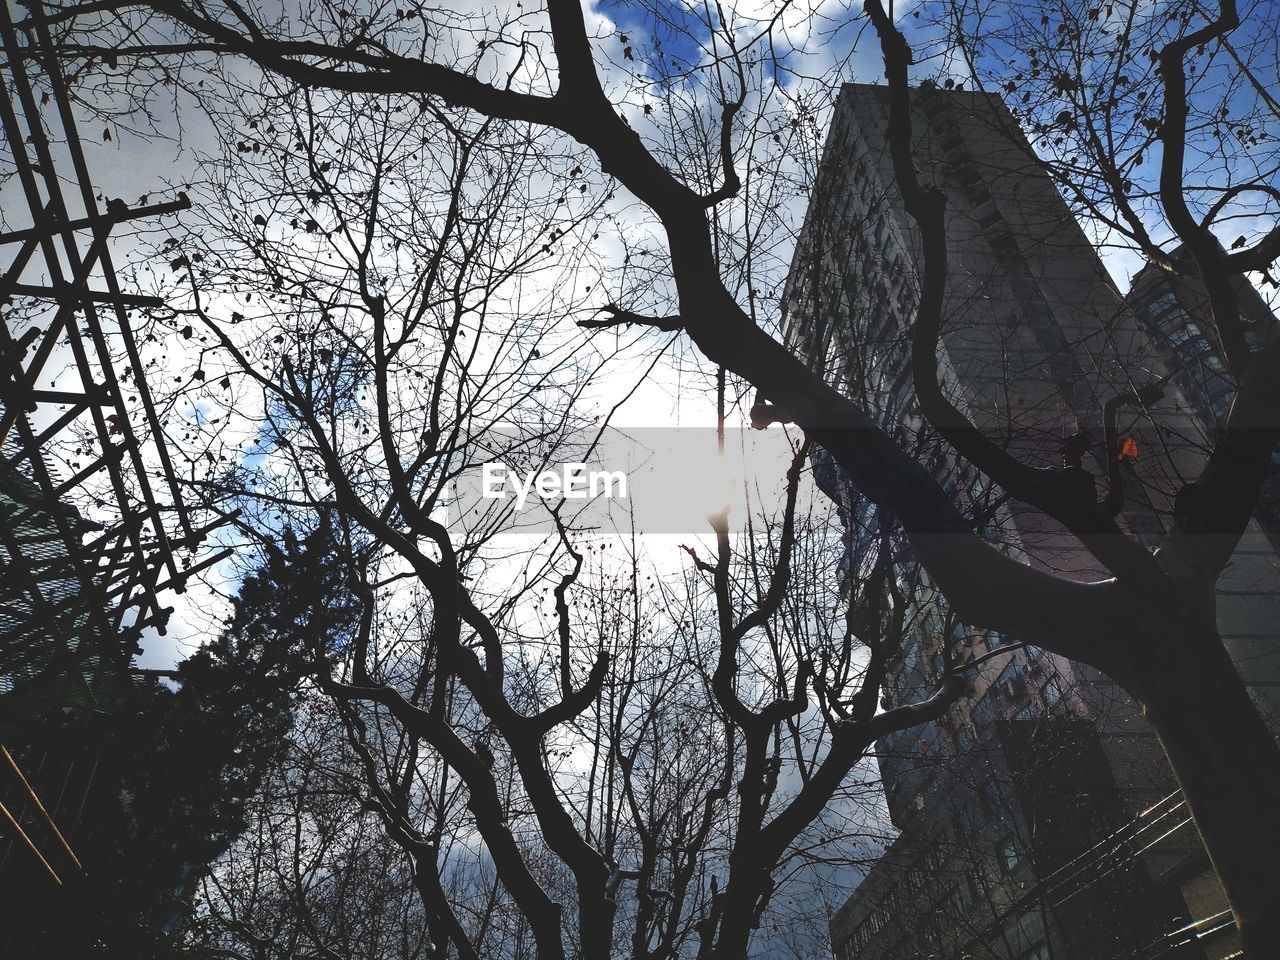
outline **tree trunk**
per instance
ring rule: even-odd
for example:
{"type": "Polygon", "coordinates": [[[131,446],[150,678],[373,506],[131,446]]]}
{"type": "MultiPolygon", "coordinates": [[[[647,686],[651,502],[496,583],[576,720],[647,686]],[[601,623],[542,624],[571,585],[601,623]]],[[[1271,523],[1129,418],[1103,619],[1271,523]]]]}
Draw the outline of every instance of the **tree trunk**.
{"type": "Polygon", "coordinates": [[[758,863],[745,861],[755,858],[742,857],[735,867],[736,876],[724,890],[724,908],[712,951],[706,955],[706,960],[744,960],[747,956],[755,924],[756,911],[770,875],[769,867],[758,863]]]}
{"type": "Polygon", "coordinates": [[[1148,719],[1158,735],[1183,792],[1214,867],[1229,900],[1248,960],[1271,960],[1280,956],[1280,748],[1263,720],[1216,632],[1193,643],[1167,642],[1162,664],[1151,664],[1152,672],[1144,676],[1142,703],[1148,719]]]}

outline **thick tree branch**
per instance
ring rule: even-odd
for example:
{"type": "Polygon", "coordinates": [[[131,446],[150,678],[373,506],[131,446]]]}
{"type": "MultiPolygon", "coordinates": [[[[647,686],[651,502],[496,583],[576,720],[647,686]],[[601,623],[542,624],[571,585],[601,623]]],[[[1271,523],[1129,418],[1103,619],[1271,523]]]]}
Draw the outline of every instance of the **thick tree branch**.
{"type": "Polygon", "coordinates": [[[323,690],[343,701],[366,700],[384,705],[408,731],[431,744],[468,787],[468,806],[475,817],[476,826],[489,851],[500,878],[529,921],[540,960],[564,960],[560,926],[561,906],[549,897],[531,873],[508,825],[503,803],[489,766],[462,741],[448,724],[411,704],[391,687],[347,684],[336,681],[322,672],[318,679],[323,690]]]}
{"type": "Polygon", "coordinates": [[[1163,396],[1162,381],[1133,391],[1129,391],[1109,398],[1104,404],[1103,414],[1109,478],[1108,492],[1103,506],[1111,516],[1116,516],[1123,510],[1125,498],[1123,462],[1124,455],[1119,440],[1117,425],[1117,415],[1120,407],[1128,405],[1144,408],[1159,401],[1163,396]]]}
{"type": "Polygon", "coordinates": [[[1160,197],[1170,224],[1185,244],[1196,264],[1208,294],[1220,340],[1228,365],[1238,378],[1243,375],[1250,353],[1244,332],[1225,254],[1206,223],[1198,222],[1189,208],[1185,193],[1184,173],[1189,106],[1184,58],[1192,49],[1228,34],[1240,24],[1234,0],[1220,0],[1217,18],[1205,26],[1165,45],[1160,52],[1158,72],[1164,86],[1164,116],[1158,133],[1163,146],[1159,180],[1160,197]]]}
{"type": "Polygon", "coordinates": [[[808,457],[810,446],[806,441],[795,454],[786,475],[787,483],[782,527],[778,547],[777,559],[771,572],[769,587],[757,607],[733,627],[731,632],[735,642],[739,641],[751,631],[765,624],[777,610],[785,597],[790,581],[792,556],[795,545],[795,515],[800,472],[808,457]]]}
{"type": "Polygon", "coordinates": [[[321,42],[271,38],[261,27],[256,25],[249,36],[197,10],[194,5],[173,0],[149,0],[144,5],[166,15],[218,44],[221,52],[242,55],[303,86],[317,87],[361,93],[415,93],[435,96],[492,117],[554,126],[560,118],[560,109],[553,99],[496,88],[450,68],[385,52],[372,52],[352,46],[341,47],[321,42]]]}
{"type": "Polygon", "coordinates": [[[621,326],[644,326],[667,332],[674,332],[683,329],[684,323],[680,316],[657,317],[635,313],[612,304],[608,304],[597,311],[609,314],[605,317],[581,320],[577,322],[578,326],[585,329],[606,329],[621,326]]]}
{"type": "Polygon", "coordinates": [[[1226,422],[1201,473],[1194,482],[1184,486],[1175,499],[1173,528],[1158,552],[1159,560],[1175,579],[1212,585],[1227,565],[1256,508],[1263,479],[1280,440],[1280,340],[1274,340],[1250,361],[1226,422]]]}

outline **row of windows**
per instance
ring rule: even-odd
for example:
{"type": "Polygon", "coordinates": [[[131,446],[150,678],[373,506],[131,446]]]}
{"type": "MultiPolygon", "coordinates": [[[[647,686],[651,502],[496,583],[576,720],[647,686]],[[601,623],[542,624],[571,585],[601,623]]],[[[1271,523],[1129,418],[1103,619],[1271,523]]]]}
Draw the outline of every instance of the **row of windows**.
{"type": "Polygon", "coordinates": [[[855,957],[900,911],[923,893],[929,878],[938,874],[945,866],[945,858],[939,848],[931,846],[907,872],[902,879],[889,891],[845,942],[840,952],[842,957],[855,957]]]}
{"type": "MultiPolygon", "coordinates": [[[[916,923],[887,954],[895,960],[906,956],[911,946],[936,937],[936,933],[919,929],[918,921],[939,918],[949,927],[954,928],[956,921],[971,917],[976,905],[989,898],[985,871],[979,868],[966,869],[961,879],[932,900],[935,908],[930,915],[924,912],[924,899],[931,881],[936,881],[946,868],[946,859],[937,848],[932,848],[919,863],[883,899],[845,941],[837,946],[837,956],[844,960],[856,960],[880,932],[905,909],[911,912],[906,917],[916,923]]],[[[1017,883],[1024,877],[1029,864],[1022,845],[1013,834],[1006,834],[997,841],[993,849],[994,862],[1002,879],[1000,885],[1017,883]]],[[[1049,957],[1039,928],[1038,918],[1024,914],[1007,934],[1018,946],[1033,943],[1029,949],[1017,954],[1019,960],[1049,957]]]]}

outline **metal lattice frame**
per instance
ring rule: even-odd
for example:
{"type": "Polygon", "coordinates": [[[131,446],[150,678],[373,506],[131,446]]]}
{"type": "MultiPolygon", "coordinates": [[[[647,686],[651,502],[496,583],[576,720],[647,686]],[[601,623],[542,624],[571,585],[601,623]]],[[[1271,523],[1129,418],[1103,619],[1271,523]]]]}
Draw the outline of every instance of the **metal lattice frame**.
{"type": "Polygon", "coordinates": [[[37,675],[74,676],[92,699],[91,677],[100,671],[121,673],[127,667],[142,631],[152,626],[163,632],[170,610],[161,604],[165,590],[182,591],[189,576],[225,557],[225,549],[184,568],[175,551],[196,546],[216,523],[198,527],[180,491],[130,321],[131,308],[162,306],[160,299],[123,292],[112,262],[107,239],[116,223],[174,213],[190,206],[184,194],[174,202],[130,207],[118,199],[99,207],[42,4],[32,0],[27,19],[14,23],[9,4],[0,5],[0,37],[4,53],[0,119],[13,165],[5,194],[20,193],[27,211],[5,210],[10,230],[0,234],[0,306],[5,318],[0,340],[0,584],[0,692],[37,675]],[[72,389],[39,389],[54,368],[72,389]],[[128,400],[115,364],[127,362],[128,400]],[[79,445],[85,464],[63,454],[79,445]],[[91,500],[92,519],[75,507],[91,500]]]}

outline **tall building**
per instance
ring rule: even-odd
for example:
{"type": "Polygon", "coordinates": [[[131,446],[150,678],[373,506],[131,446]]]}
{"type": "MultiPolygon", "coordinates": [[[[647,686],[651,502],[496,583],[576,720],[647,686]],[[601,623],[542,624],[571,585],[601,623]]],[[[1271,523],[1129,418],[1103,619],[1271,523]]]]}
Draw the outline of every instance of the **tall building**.
{"type": "MultiPolygon", "coordinates": [[[[935,688],[944,640],[954,639],[962,660],[977,660],[967,693],[942,720],[878,743],[887,812],[900,835],[831,922],[835,955],[863,960],[987,956],[1018,960],[1152,956],[1218,957],[1231,953],[1230,917],[1158,745],[1130,698],[1093,669],[1029,646],[986,657],[1016,640],[959,625],[904,549],[909,629],[887,672],[886,705],[921,699],[935,688]]],[[[1104,483],[1114,463],[1123,484],[1122,527],[1149,547],[1158,544],[1172,515],[1172,496],[1203,458],[1203,427],[1147,327],[1128,306],[999,97],[929,87],[914,91],[914,161],[947,197],[948,274],[938,366],[943,390],[977,427],[1031,465],[1081,464],[1104,483]],[[1124,400],[1145,386],[1159,391],[1159,400],[1124,400]]],[[[787,287],[788,339],[792,349],[865,408],[936,475],[985,537],[1027,562],[1070,576],[1102,576],[1097,563],[1056,523],[1005,498],[933,433],[918,413],[909,366],[910,334],[919,295],[919,238],[898,192],[886,140],[888,93],[882,86],[847,85],[841,91],[787,287]]],[[[1266,702],[1280,673],[1280,587],[1274,562],[1266,575],[1262,534],[1254,527],[1241,546],[1255,589],[1247,603],[1225,596],[1221,619],[1251,639],[1239,667],[1256,696],[1266,702]]],[[[877,511],[821,462],[818,481],[842,504],[853,565],[879,535],[877,511]]]]}
{"type": "Polygon", "coordinates": [[[36,701],[73,705],[91,705],[100,693],[110,700],[110,689],[124,674],[125,658],[100,599],[85,588],[83,571],[72,556],[72,546],[99,528],[72,506],[46,494],[32,478],[19,445],[8,441],[0,447],[0,709],[0,727],[8,715],[21,716],[36,701]]]}
{"type": "MultiPolygon", "coordinates": [[[[1216,334],[1207,290],[1198,278],[1176,277],[1151,264],[1134,275],[1126,298],[1168,366],[1194,416],[1194,429],[1179,439],[1190,448],[1206,453],[1226,419],[1236,388],[1216,334]]],[[[1249,681],[1252,691],[1274,732],[1280,735],[1280,669],[1276,669],[1276,624],[1280,622],[1277,574],[1280,545],[1280,454],[1276,452],[1265,478],[1252,525],[1219,582],[1223,599],[1219,611],[1219,628],[1225,644],[1249,681]]],[[[1256,352],[1280,335],[1280,321],[1248,279],[1240,275],[1232,279],[1248,346],[1256,352]]],[[[1183,252],[1180,246],[1171,252],[1175,257],[1183,252]]]]}
{"type": "MultiPolygon", "coordinates": [[[[1213,314],[1207,291],[1199,278],[1177,276],[1149,263],[1133,276],[1126,300],[1145,324],[1201,423],[1210,431],[1223,425],[1235,390],[1213,322],[1213,314]]],[[[1245,277],[1237,276],[1233,284],[1249,349],[1259,350],[1280,335],[1280,323],[1264,299],[1245,277]]],[[[1181,245],[1169,252],[1175,259],[1186,253],[1181,245]]]]}

